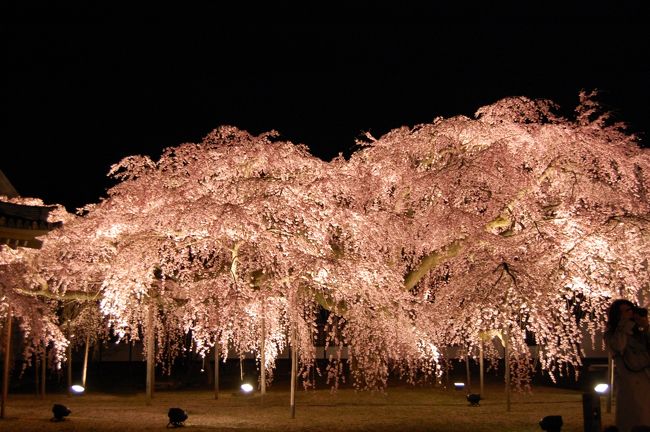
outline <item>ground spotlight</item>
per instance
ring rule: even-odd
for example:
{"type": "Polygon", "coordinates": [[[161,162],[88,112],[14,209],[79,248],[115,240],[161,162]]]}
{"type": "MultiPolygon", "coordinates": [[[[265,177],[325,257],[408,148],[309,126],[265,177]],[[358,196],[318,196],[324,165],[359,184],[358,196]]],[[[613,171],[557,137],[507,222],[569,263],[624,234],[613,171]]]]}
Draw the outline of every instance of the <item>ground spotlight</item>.
{"type": "Polygon", "coordinates": [[[184,426],[184,421],[186,421],[188,417],[187,413],[183,409],[179,408],[170,408],[168,412],[169,422],[166,427],[177,427],[184,426]]]}
{"type": "Polygon", "coordinates": [[[254,389],[254,387],[249,383],[244,383],[242,384],[241,384],[240,388],[243,393],[247,394],[251,393],[254,389]]]}
{"type": "Polygon", "coordinates": [[[552,432],[560,432],[563,425],[563,421],[562,416],[556,415],[551,415],[543,418],[539,423],[540,426],[543,431],[552,432]]]}
{"type": "Polygon", "coordinates": [[[66,418],[65,417],[71,414],[71,410],[69,410],[66,406],[59,404],[54,404],[52,408],[53,417],[52,417],[51,421],[55,421],[57,422],[62,421],[66,418]]]}
{"type": "Polygon", "coordinates": [[[594,391],[599,394],[605,394],[609,390],[609,386],[608,384],[600,383],[594,387],[594,391]]]}
{"type": "Polygon", "coordinates": [[[462,382],[454,382],[454,388],[457,390],[463,390],[465,386],[466,385],[462,382]]]}
{"type": "Polygon", "coordinates": [[[476,394],[472,393],[467,395],[467,400],[470,404],[470,406],[479,406],[479,401],[480,403],[481,398],[480,394],[476,394]]]}
{"type": "Polygon", "coordinates": [[[77,384],[76,385],[72,385],[70,388],[73,393],[80,394],[84,392],[85,390],[86,389],[82,386],[77,384]]]}

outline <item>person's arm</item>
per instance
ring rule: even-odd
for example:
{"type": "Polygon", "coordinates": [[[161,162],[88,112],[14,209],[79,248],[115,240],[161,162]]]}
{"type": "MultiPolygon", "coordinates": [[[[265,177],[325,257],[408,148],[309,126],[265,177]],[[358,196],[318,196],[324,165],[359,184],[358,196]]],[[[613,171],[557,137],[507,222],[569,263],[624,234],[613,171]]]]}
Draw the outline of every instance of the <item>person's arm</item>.
{"type": "Polygon", "coordinates": [[[627,341],[628,336],[632,334],[635,322],[631,320],[621,320],[618,325],[616,329],[612,332],[608,332],[606,337],[608,346],[612,350],[617,353],[622,353],[626,347],[627,341]]]}

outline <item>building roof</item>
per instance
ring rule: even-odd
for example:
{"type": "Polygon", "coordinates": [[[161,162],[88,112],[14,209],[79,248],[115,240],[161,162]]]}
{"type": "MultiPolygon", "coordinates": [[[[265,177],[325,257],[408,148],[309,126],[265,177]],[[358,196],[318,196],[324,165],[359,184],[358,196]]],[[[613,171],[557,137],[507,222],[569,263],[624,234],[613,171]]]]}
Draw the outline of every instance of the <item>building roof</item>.
{"type": "MultiPolygon", "coordinates": [[[[18,204],[0,201],[0,244],[5,244],[11,247],[21,247],[40,248],[42,245],[42,241],[35,238],[61,225],[61,223],[54,223],[48,222],[48,215],[56,206],[38,206],[18,204]]],[[[20,197],[16,190],[3,173],[0,170],[0,194],[10,198],[20,197]]]]}
{"type": "Polygon", "coordinates": [[[19,196],[19,194],[11,183],[0,169],[0,195],[4,195],[10,198],[14,198],[19,196]]]}

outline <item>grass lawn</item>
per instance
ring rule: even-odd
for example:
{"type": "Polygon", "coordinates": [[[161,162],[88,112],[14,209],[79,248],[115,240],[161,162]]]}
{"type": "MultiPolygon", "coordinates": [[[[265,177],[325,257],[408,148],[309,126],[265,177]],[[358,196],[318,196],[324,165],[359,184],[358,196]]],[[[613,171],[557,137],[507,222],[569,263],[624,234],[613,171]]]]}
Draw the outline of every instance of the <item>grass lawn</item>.
{"type": "MultiPolygon", "coordinates": [[[[385,393],[356,392],[348,388],[334,393],[326,390],[297,391],[295,419],[290,419],[289,394],[286,388],[271,388],[265,396],[243,396],[222,392],[218,401],[210,391],[157,391],[150,407],[146,405],[144,393],[128,394],[91,393],[81,396],[49,395],[42,400],[33,395],[10,394],[7,403],[5,420],[0,420],[0,432],[59,431],[166,431],[168,408],[175,406],[183,408],[189,415],[185,429],[193,431],[269,431],[273,432],[302,431],[427,431],[474,432],[541,431],[538,422],[544,415],[562,415],[564,420],[563,432],[578,432],[583,430],[582,397],[579,391],[543,386],[534,387],[532,394],[512,394],[511,411],[507,412],[503,386],[492,385],[486,387],[485,397],[478,407],[469,407],[464,393],[449,389],[401,386],[389,387],[385,393]],[[51,408],[54,403],[62,403],[72,410],[70,417],[62,422],[50,422],[51,408]]],[[[602,403],[602,425],[613,424],[613,413],[606,413],[604,397],[602,403]]]]}

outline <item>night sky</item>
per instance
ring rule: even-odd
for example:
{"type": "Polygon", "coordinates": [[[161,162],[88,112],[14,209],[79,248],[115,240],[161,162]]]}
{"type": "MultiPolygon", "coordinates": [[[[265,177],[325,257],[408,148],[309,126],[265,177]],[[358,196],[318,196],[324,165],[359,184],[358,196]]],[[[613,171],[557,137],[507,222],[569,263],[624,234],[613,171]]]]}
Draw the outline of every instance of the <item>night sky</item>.
{"type": "Polygon", "coordinates": [[[585,2],[580,6],[544,9],[545,1],[538,7],[499,2],[459,6],[421,5],[417,2],[399,1],[400,6],[380,7],[371,2],[274,2],[273,6],[249,2],[227,7],[220,2],[180,2],[176,5],[133,6],[130,2],[106,2],[102,5],[70,5],[66,2],[21,2],[0,6],[3,48],[0,140],[2,144],[0,167],[21,195],[42,198],[47,204],[62,203],[70,210],[98,200],[112,183],[105,175],[111,164],[130,154],[147,154],[157,159],[164,147],[198,141],[218,125],[231,124],[255,134],[274,129],[285,139],[308,145],[314,154],[327,160],[342,152],[349,156],[356,137],[369,130],[376,138],[396,127],[432,121],[436,116],[471,115],[480,107],[510,95],[552,99],[569,112],[576,106],[580,89],[601,89],[602,101],[637,134],[649,131],[648,14],[642,1],[618,1],[611,4],[585,2]]]}

